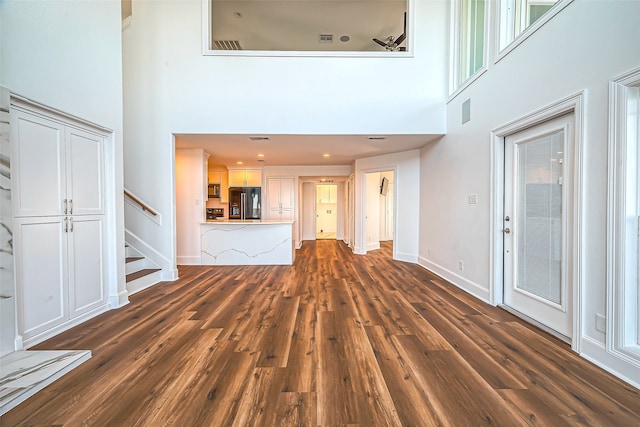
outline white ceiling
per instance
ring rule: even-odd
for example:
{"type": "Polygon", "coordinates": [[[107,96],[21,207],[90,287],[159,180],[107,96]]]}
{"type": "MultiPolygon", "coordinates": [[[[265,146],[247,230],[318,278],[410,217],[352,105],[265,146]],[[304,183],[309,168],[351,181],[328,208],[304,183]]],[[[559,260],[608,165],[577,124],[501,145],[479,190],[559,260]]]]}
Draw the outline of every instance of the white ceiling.
{"type": "Polygon", "coordinates": [[[228,134],[175,134],[175,148],[201,148],[211,155],[209,159],[210,164],[230,166],[237,166],[240,160],[243,166],[326,165],[350,165],[357,159],[420,148],[438,139],[442,135],[384,135],[384,140],[370,140],[369,136],[378,137],[382,135],[250,135],[228,134]],[[251,136],[269,136],[269,141],[251,141],[251,136]],[[257,157],[261,153],[265,157],[257,157]],[[323,155],[329,153],[329,158],[323,155]]]}

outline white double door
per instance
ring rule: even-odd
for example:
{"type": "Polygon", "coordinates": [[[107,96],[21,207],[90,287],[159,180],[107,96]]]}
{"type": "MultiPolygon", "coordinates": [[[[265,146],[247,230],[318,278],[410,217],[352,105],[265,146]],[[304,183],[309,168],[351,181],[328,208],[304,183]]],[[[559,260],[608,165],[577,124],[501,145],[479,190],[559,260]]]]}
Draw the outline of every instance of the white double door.
{"type": "Polygon", "coordinates": [[[503,304],[569,339],[572,337],[573,324],[571,276],[569,272],[569,246],[568,221],[571,208],[572,183],[570,179],[572,165],[573,115],[566,115],[511,135],[505,138],[505,195],[503,224],[504,242],[504,287],[503,304]]]}

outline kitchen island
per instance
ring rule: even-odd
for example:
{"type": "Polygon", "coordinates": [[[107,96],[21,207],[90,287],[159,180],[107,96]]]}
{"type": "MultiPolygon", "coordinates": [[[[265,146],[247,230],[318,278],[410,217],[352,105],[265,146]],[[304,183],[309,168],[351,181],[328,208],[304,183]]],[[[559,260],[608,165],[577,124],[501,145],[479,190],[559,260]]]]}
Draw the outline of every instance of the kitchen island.
{"type": "Polygon", "coordinates": [[[217,219],[201,223],[201,265],[292,265],[295,258],[295,249],[293,235],[294,220],[233,220],[217,219]]]}

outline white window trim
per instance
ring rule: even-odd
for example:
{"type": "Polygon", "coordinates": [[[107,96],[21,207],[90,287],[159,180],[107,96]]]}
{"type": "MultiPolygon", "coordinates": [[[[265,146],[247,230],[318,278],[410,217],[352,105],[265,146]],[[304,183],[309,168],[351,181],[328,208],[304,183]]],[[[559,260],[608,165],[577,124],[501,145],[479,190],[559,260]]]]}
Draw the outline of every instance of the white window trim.
{"type": "Polygon", "coordinates": [[[460,67],[459,57],[460,35],[460,14],[458,5],[460,0],[451,1],[450,14],[450,33],[449,60],[448,93],[447,102],[449,102],[468,87],[487,71],[489,36],[489,30],[491,21],[490,16],[492,8],[489,0],[485,1],[485,15],[484,32],[483,55],[483,66],[466,80],[458,85],[457,81],[460,67]]]}
{"type": "Polygon", "coordinates": [[[514,2],[519,0],[504,0],[500,2],[498,14],[498,37],[496,37],[496,52],[498,52],[494,63],[498,63],[503,58],[507,55],[561,11],[575,0],[560,0],[546,13],[540,18],[523,30],[518,36],[514,37],[512,30],[507,31],[507,28],[514,28],[514,15],[512,12],[514,8],[514,2]]]}
{"type": "MultiPolygon", "coordinates": [[[[627,160],[627,146],[636,142],[627,140],[627,104],[629,89],[633,87],[640,87],[640,67],[609,83],[609,165],[608,212],[607,263],[607,308],[609,313],[606,331],[607,335],[606,341],[607,351],[614,356],[636,367],[640,367],[640,345],[626,345],[625,335],[627,331],[624,318],[632,317],[636,322],[640,312],[637,292],[631,304],[627,302],[628,294],[626,276],[627,260],[635,254],[627,254],[626,246],[628,232],[634,233],[638,230],[629,230],[626,219],[628,204],[626,193],[626,183],[629,171],[627,160]],[[629,314],[629,310],[635,311],[629,314]]],[[[636,175],[639,167],[636,163],[636,175]]],[[[636,335],[640,331],[634,330],[636,335]]],[[[636,282],[631,286],[637,286],[636,282]]]]}
{"type": "Polygon", "coordinates": [[[202,56],[227,57],[341,57],[364,58],[413,58],[414,35],[414,4],[416,0],[407,0],[407,10],[408,14],[407,25],[407,51],[403,52],[389,52],[385,51],[375,52],[349,51],[277,51],[255,50],[241,50],[237,51],[229,50],[216,50],[210,49],[211,27],[211,0],[201,0],[202,4],[202,56]]]}

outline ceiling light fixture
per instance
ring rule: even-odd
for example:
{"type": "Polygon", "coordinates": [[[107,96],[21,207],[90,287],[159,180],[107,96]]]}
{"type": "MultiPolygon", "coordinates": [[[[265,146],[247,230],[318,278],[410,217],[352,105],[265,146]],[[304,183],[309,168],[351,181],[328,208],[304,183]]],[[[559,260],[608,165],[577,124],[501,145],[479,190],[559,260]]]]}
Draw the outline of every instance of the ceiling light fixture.
{"type": "Polygon", "coordinates": [[[241,161],[237,161],[238,166],[239,165],[242,165],[244,163],[241,161]]]}
{"type": "Polygon", "coordinates": [[[259,154],[256,156],[261,157],[265,157],[265,155],[263,154],[259,154]]]}
{"type": "Polygon", "coordinates": [[[324,156],[323,157],[327,158],[330,157],[330,154],[326,153],[322,155],[324,156]]]}
{"type": "Polygon", "coordinates": [[[350,39],[351,38],[347,35],[344,35],[340,37],[340,41],[345,43],[349,41],[350,39]]]}

